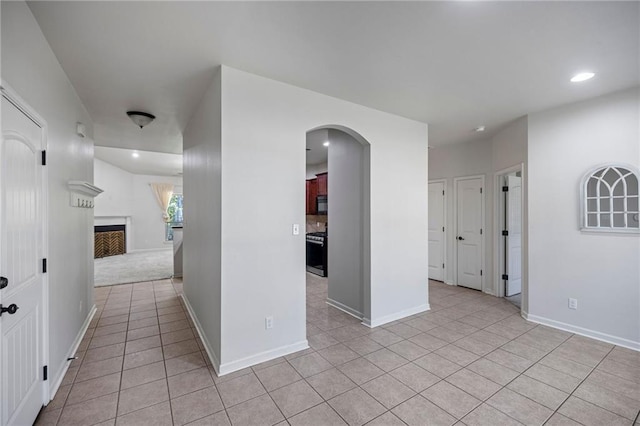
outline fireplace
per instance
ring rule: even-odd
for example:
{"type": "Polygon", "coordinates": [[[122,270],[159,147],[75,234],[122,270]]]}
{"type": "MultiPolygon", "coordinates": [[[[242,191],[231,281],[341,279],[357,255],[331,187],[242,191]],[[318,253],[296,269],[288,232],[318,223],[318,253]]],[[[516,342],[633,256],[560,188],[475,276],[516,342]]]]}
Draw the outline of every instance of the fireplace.
{"type": "Polygon", "coordinates": [[[116,255],[125,254],[126,252],[126,225],[107,225],[103,226],[94,226],[94,257],[99,258],[116,255]]]}

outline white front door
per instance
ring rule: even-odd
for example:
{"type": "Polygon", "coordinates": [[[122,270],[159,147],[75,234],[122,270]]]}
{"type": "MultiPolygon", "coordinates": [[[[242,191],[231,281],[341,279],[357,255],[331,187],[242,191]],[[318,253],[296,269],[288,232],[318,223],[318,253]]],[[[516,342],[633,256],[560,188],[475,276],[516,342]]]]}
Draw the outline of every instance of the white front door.
{"type": "Polygon", "coordinates": [[[43,285],[41,262],[43,251],[43,205],[41,153],[43,146],[42,129],[3,96],[2,101],[2,138],[0,148],[0,275],[5,278],[6,287],[0,290],[0,302],[3,308],[18,307],[16,313],[3,312],[0,317],[0,379],[1,425],[31,425],[43,404],[43,367],[42,356],[43,329],[42,307],[43,285]]]}
{"type": "Polygon", "coordinates": [[[480,178],[456,179],[456,197],[457,225],[455,239],[457,255],[457,285],[482,290],[482,209],[483,203],[482,184],[483,180],[480,178]]]}
{"type": "Polygon", "coordinates": [[[521,292],[522,272],[521,266],[522,260],[521,252],[522,246],[522,190],[521,177],[513,176],[506,176],[508,190],[506,193],[506,222],[508,234],[506,237],[506,248],[505,252],[506,262],[506,296],[512,296],[521,292]]]}
{"type": "Polygon", "coordinates": [[[445,186],[444,182],[428,183],[428,256],[429,278],[435,280],[444,281],[444,196],[445,186]]]}

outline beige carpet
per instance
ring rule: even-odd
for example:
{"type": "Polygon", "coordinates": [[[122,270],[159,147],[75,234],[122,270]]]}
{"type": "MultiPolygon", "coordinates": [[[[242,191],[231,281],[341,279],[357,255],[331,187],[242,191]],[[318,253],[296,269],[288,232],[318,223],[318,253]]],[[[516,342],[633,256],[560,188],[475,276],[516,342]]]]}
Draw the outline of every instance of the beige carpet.
{"type": "Polygon", "coordinates": [[[96,259],[94,265],[95,286],[103,286],[164,279],[169,278],[173,275],[173,252],[170,248],[152,251],[136,252],[96,259]]]}

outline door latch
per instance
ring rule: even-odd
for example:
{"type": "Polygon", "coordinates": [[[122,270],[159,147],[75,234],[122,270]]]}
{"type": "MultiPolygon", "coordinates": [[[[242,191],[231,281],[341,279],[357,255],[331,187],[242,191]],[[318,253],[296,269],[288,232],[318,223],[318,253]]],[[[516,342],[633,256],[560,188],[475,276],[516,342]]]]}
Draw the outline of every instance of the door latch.
{"type": "Polygon", "coordinates": [[[0,303],[0,316],[4,313],[6,312],[11,315],[16,313],[19,308],[16,304],[12,304],[7,307],[3,307],[0,303]]]}
{"type": "Polygon", "coordinates": [[[465,240],[463,237],[459,236],[456,238],[461,241],[465,240]]]}

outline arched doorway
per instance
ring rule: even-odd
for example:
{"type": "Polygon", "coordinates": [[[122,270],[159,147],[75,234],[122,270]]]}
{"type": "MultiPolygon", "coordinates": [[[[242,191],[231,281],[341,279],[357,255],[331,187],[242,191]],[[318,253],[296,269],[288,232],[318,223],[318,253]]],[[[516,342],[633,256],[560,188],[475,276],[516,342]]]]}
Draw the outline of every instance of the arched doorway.
{"type": "Polygon", "coordinates": [[[338,125],[323,125],[307,131],[307,158],[313,158],[312,164],[307,164],[307,178],[313,182],[313,174],[317,172],[320,194],[316,195],[321,214],[313,215],[311,225],[325,222],[326,273],[327,289],[326,303],[360,320],[366,325],[370,324],[371,307],[370,284],[370,144],[365,138],[352,129],[338,125]],[[323,168],[322,158],[327,158],[323,168]],[[326,187],[322,186],[326,180],[326,187]]]}

